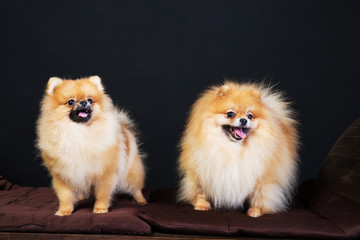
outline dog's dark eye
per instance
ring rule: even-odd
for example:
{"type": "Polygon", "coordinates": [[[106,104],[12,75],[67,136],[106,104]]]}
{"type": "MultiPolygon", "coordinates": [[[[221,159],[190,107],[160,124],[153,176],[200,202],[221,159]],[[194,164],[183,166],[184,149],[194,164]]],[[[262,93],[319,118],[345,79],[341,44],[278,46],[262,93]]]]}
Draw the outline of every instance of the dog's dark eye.
{"type": "Polygon", "coordinates": [[[253,117],[254,116],[250,113],[248,113],[247,116],[248,119],[252,119],[253,117]]]}
{"type": "Polygon", "coordinates": [[[230,111],[228,113],[227,111],[226,117],[230,119],[234,118],[236,114],[234,112],[230,111]]]}
{"type": "Polygon", "coordinates": [[[88,101],[91,105],[93,102],[94,101],[90,98],[89,97],[88,101]]]}
{"type": "Polygon", "coordinates": [[[71,99],[66,103],[70,106],[72,106],[75,102],[75,100],[73,99],[71,99]]]}

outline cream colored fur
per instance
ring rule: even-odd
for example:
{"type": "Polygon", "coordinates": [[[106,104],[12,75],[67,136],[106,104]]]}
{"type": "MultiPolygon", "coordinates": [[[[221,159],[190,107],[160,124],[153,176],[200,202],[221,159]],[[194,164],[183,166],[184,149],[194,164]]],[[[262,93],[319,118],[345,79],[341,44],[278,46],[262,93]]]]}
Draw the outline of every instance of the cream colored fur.
{"type": "MultiPolygon", "coordinates": [[[[88,197],[92,189],[96,192],[103,187],[110,188],[109,202],[114,191],[124,191],[136,196],[140,196],[134,199],[141,204],[146,203],[141,193],[141,189],[144,181],[144,169],[138,148],[136,139],[131,130],[133,124],[125,112],[117,109],[113,104],[111,100],[103,91],[104,89],[98,76],[87,79],[94,83],[102,96],[102,104],[94,103],[91,122],[87,124],[73,122],[69,117],[68,110],[66,104],[62,105],[57,104],[53,95],[55,90],[62,84],[62,80],[58,78],[50,78],[47,89],[41,105],[41,112],[37,124],[37,131],[38,135],[37,146],[41,151],[45,165],[49,170],[55,180],[55,176],[63,182],[64,188],[72,192],[73,196],[73,204],[78,196],[83,196],[88,197]],[[110,181],[103,185],[98,186],[100,179],[104,177],[107,173],[112,174],[112,169],[116,170],[110,181]],[[139,183],[134,183],[132,178],[129,178],[129,172],[134,165],[138,166],[132,170],[139,175],[139,183]],[[110,155],[108,151],[114,151],[110,155]]],[[[62,194],[66,195],[62,189],[56,186],[54,181],[54,186],[60,201],[60,208],[56,215],[68,215],[68,212],[61,213],[61,209],[62,194]]],[[[106,212],[105,208],[99,212],[106,212]]]]}
{"type": "MultiPolygon", "coordinates": [[[[251,216],[256,217],[265,213],[272,213],[282,211],[287,208],[296,179],[297,163],[297,145],[298,139],[295,127],[296,123],[292,116],[292,112],[288,105],[283,99],[281,94],[272,92],[269,88],[251,84],[242,84],[228,83],[221,87],[215,87],[203,94],[193,106],[183,138],[180,145],[181,151],[179,162],[179,170],[182,177],[178,197],[179,201],[190,203],[197,209],[204,210],[210,210],[206,207],[197,206],[196,200],[198,193],[212,204],[213,208],[237,208],[242,207],[247,198],[251,207],[262,209],[259,214],[247,213],[251,216]],[[231,99],[232,93],[244,89],[248,89],[260,92],[262,110],[265,118],[255,118],[251,123],[253,128],[248,137],[238,142],[230,141],[221,126],[228,121],[222,113],[218,113],[211,105],[224,94],[220,91],[227,92],[230,88],[232,92],[228,94],[231,99]],[[283,126],[294,130],[291,136],[286,136],[283,126]]],[[[246,110],[251,111],[252,106],[248,105],[246,110]]],[[[242,105],[234,98],[235,103],[242,105]]],[[[230,106],[223,109],[232,108],[230,106]]]]}

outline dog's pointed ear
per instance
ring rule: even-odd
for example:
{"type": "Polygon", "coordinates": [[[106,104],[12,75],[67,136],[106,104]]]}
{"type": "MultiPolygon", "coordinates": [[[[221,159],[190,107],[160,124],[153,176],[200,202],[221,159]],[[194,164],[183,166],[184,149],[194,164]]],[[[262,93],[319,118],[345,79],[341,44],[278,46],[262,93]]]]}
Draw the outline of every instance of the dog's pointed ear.
{"type": "Polygon", "coordinates": [[[51,77],[48,82],[46,92],[48,95],[52,95],[54,91],[58,86],[62,84],[63,80],[57,77],[51,77]]]}
{"type": "Polygon", "coordinates": [[[95,84],[99,91],[103,92],[104,90],[104,88],[102,84],[101,78],[98,76],[93,76],[89,77],[89,80],[93,83],[95,84]]]}
{"type": "Polygon", "coordinates": [[[230,87],[228,83],[226,83],[220,87],[218,91],[217,96],[222,97],[227,96],[225,95],[229,94],[230,90],[230,87]]]}

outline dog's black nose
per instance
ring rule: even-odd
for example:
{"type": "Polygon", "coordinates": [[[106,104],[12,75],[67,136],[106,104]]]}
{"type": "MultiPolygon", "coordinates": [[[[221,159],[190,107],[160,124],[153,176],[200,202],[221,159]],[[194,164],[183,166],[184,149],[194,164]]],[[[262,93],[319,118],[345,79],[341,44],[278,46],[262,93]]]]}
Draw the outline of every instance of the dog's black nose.
{"type": "Polygon", "coordinates": [[[247,119],[243,118],[241,118],[240,121],[241,125],[246,125],[247,123],[247,119]]]}
{"type": "Polygon", "coordinates": [[[85,106],[89,103],[86,101],[82,101],[81,100],[80,105],[85,106]]]}

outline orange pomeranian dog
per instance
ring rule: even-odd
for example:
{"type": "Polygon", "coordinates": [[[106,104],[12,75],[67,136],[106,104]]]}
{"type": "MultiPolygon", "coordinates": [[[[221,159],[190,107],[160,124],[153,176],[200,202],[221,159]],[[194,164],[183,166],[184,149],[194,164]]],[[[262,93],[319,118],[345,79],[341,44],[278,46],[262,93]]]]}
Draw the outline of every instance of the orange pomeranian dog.
{"type": "Polygon", "coordinates": [[[141,192],[144,185],[145,174],[141,156],[138,149],[137,141],[133,132],[134,125],[125,112],[117,109],[110,98],[105,92],[101,80],[97,75],[88,78],[73,80],[64,80],[54,77],[49,79],[44,97],[41,103],[41,112],[37,124],[37,146],[40,150],[45,165],[51,174],[54,188],[59,201],[59,208],[55,215],[62,216],[69,215],[73,212],[75,202],[93,193],[95,197],[94,213],[104,213],[108,211],[112,196],[115,191],[122,191],[132,194],[137,204],[147,204],[141,192]]]}
{"type": "Polygon", "coordinates": [[[181,150],[179,161],[179,170],[182,178],[178,195],[179,201],[192,204],[195,210],[208,210],[212,208],[220,208],[231,209],[243,207],[245,202],[249,205],[247,216],[258,217],[264,214],[278,212],[286,209],[292,194],[292,190],[295,184],[297,167],[298,134],[296,128],[297,124],[293,117],[293,112],[281,94],[263,86],[249,83],[243,84],[228,81],[224,85],[207,90],[202,95],[193,105],[183,137],[180,144],[181,150]]]}

